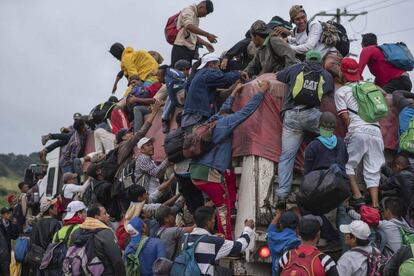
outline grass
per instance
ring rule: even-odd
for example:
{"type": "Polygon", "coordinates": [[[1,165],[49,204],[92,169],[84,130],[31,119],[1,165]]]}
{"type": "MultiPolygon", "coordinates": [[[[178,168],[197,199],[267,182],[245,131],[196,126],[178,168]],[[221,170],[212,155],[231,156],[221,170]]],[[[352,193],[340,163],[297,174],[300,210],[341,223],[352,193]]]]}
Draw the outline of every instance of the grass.
{"type": "Polygon", "coordinates": [[[7,196],[9,192],[16,193],[16,195],[19,191],[19,190],[17,186],[18,182],[22,179],[16,176],[12,176],[14,177],[0,177],[0,208],[7,206],[7,196]]]}

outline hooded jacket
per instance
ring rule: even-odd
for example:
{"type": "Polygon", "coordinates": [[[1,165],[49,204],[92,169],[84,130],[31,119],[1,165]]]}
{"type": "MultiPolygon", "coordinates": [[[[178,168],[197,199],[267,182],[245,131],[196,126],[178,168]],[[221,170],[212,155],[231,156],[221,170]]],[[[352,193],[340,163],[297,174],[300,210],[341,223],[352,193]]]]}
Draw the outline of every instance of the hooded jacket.
{"type": "Polygon", "coordinates": [[[101,275],[116,275],[123,276],[126,274],[125,269],[122,258],[122,253],[118,246],[115,236],[112,230],[106,225],[100,221],[94,218],[87,217],[83,224],[72,235],[72,239],[73,245],[79,246],[83,246],[87,242],[89,235],[93,234],[94,236],[95,249],[94,251],[97,257],[104,263],[105,269],[104,273],[101,275]]]}
{"type": "Polygon", "coordinates": [[[279,269],[279,260],[283,253],[291,249],[296,248],[300,245],[300,241],[294,229],[286,228],[280,231],[277,230],[276,225],[270,224],[267,231],[268,243],[269,248],[271,253],[272,261],[272,276],[278,275],[279,269]]]}
{"type": "Polygon", "coordinates": [[[121,63],[121,68],[124,72],[129,78],[134,75],[138,75],[140,79],[144,81],[148,78],[150,74],[157,74],[158,64],[156,61],[147,51],[143,50],[134,51],[133,47],[126,47],[122,54],[121,63]]]}
{"type": "Polygon", "coordinates": [[[10,263],[11,259],[11,239],[17,239],[19,235],[19,227],[13,223],[9,223],[7,226],[3,224],[1,217],[0,218],[0,263],[10,263]]]}
{"type": "MultiPolygon", "coordinates": [[[[245,121],[259,106],[264,98],[264,93],[260,92],[251,98],[249,102],[240,110],[232,114],[225,116],[223,116],[218,113],[211,117],[209,120],[218,120],[212,134],[212,140],[215,145],[211,150],[200,157],[193,159],[192,164],[200,164],[218,170],[223,176],[225,171],[229,167],[232,156],[232,134],[235,128],[245,121]]],[[[231,109],[235,99],[235,98],[230,95],[220,109],[225,110],[231,109]]]]}

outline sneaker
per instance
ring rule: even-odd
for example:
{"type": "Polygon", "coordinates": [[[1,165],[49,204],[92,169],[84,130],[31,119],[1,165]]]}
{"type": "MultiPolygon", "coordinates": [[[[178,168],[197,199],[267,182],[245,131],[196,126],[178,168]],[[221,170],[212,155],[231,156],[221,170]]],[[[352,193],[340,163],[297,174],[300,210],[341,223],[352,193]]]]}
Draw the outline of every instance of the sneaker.
{"type": "Polygon", "coordinates": [[[41,142],[43,146],[48,142],[50,138],[49,134],[47,135],[42,135],[41,138],[41,142]]]}
{"type": "Polygon", "coordinates": [[[351,206],[355,208],[356,209],[357,209],[363,205],[367,204],[366,203],[363,197],[358,198],[354,198],[354,196],[351,196],[349,200],[349,206],[351,206]]]}
{"type": "Polygon", "coordinates": [[[168,133],[170,131],[169,122],[167,121],[162,121],[162,130],[164,134],[168,133]]]}

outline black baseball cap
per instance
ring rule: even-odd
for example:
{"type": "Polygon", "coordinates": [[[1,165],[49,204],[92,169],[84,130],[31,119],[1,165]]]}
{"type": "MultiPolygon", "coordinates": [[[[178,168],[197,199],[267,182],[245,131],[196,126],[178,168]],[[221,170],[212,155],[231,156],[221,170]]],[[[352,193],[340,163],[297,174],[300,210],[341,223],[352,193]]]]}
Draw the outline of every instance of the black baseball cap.
{"type": "Polygon", "coordinates": [[[11,208],[7,208],[5,207],[1,209],[0,214],[2,215],[8,213],[10,213],[14,210],[11,208]]]}

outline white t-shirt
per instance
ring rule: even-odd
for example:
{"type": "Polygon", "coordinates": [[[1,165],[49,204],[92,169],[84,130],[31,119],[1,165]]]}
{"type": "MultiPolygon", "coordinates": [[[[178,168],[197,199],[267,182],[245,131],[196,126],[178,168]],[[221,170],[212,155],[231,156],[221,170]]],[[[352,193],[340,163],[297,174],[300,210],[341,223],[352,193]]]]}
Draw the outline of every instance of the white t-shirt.
{"type": "Polygon", "coordinates": [[[348,132],[356,132],[360,126],[376,127],[380,125],[377,123],[369,123],[363,120],[356,114],[348,110],[349,109],[353,111],[358,112],[358,105],[357,101],[353,95],[352,91],[352,87],[346,85],[336,90],[335,95],[335,103],[338,115],[338,116],[346,112],[348,112],[350,120],[350,123],[348,127],[348,132]]]}
{"type": "Polygon", "coordinates": [[[71,184],[64,184],[62,188],[64,198],[70,199],[77,200],[76,195],[75,197],[73,196],[77,193],[79,193],[82,195],[86,189],[89,185],[91,181],[88,179],[83,185],[71,184]]]}

